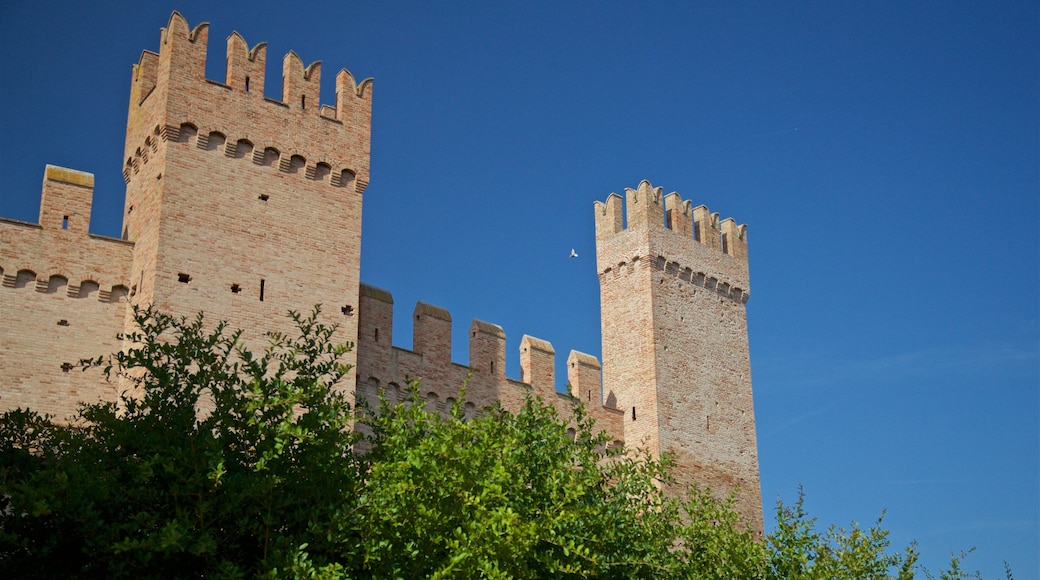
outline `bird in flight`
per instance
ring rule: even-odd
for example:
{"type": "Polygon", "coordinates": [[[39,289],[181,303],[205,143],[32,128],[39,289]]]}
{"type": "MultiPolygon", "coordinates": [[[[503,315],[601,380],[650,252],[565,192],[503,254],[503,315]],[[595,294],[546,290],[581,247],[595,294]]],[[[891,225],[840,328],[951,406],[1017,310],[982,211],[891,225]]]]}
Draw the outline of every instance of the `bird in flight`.
{"type": "Polygon", "coordinates": [[[573,258],[577,258],[578,256],[577,252],[572,248],[570,253],[570,257],[573,258]]]}

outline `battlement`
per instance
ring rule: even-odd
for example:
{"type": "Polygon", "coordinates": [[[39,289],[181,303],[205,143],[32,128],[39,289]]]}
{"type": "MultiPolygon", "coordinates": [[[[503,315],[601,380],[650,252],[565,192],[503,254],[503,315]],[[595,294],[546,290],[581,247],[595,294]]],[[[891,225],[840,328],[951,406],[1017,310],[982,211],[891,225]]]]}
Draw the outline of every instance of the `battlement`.
{"type": "Polygon", "coordinates": [[[46,165],[41,200],[41,207],[39,223],[43,228],[66,231],[71,235],[85,236],[89,230],[94,183],[94,174],[50,165],[46,165]]]}
{"type": "MultiPolygon", "coordinates": [[[[392,345],[393,297],[388,291],[361,283],[359,313],[359,377],[393,375],[394,371],[383,367],[394,365],[408,367],[406,374],[413,378],[422,377],[424,381],[443,382],[443,388],[458,389],[468,374],[472,394],[478,399],[486,398],[480,390],[498,390],[511,384],[527,386],[548,401],[557,398],[555,375],[555,349],[549,341],[524,334],[520,347],[521,378],[517,382],[505,377],[506,359],[504,330],[498,325],[475,318],[469,326],[469,366],[458,365],[451,362],[452,317],[448,310],[423,302],[417,302],[413,312],[413,345],[410,351],[392,345]],[[458,370],[457,377],[448,376],[443,370],[452,366],[458,370]],[[422,375],[420,369],[427,369],[422,375]]],[[[568,380],[574,396],[580,396],[587,405],[599,407],[600,401],[600,365],[595,356],[571,350],[568,360],[568,380]]],[[[430,388],[439,388],[435,383],[430,388]]]]}
{"type": "Polygon", "coordinates": [[[616,193],[611,193],[604,202],[595,201],[596,236],[598,241],[606,239],[625,231],[646,230],[656,231],[670,230],[681,238],[694,240],[702,245],[746,263],[747,259],[747,249],[746,224],[738,225],[731,217],[720,222],[718,213],[711,213],[704,204],[694,208],[691,201],[683,200],[676,191],[663,196],[663,188],[652,186],[649,181],[643,180],[636,189],[626,188],[626,195],[624,199],[616,193]]]}
{"type": "Polygon", "coordinates": [[[166,28],[161,29],[159,52],[144,51],[133,69],[124,176],[128,184],[161,141],[176,140],[182,127],[189,125],[199,129],[200,148],[206,147],[201,138],[214,132],[224,136],[231,158],[236,143],[249,142],[255,155],[275,150],[277,165],[284,170],[298,157],[306,162],[307,174],[321,173],[327,166],[335,176],[348,169],[357,179],[357,187],[362,191],[368,182],[372,88],[372,78],[358,83],[346,68],[336,75],[335,105],[320,105],[321,61],[305,65],[299,55],[291,51],[283,57],[281,101],[264,96],[267,45],[264,41],[250,48],[242,34],[234,31],[227,39],[225,80],[221,82],[205,78],[209,24],[201,23],[191,29],[181,13],[173,12],[166,28]]]}
{"type": "Polygon", "coordinates": [[[95,295],[103,302],[117,301],[126,294],[129,265],[134,243],[89,233],[89,228],[94,182],[94,174],[47,164],[45,169],[41,197],[40,219],[38,224],[0,218],[0,274],[4,288],[34,287],[37,292],[80,298],[95,295]]]}
{"type": "MultiPolygon", "coordinates": [[[[138,62],[133,68],[133,103],[140,104],[148,98],[164,76],[177,72],[189,81],[214,83],[205,78],[209,23],[204,21],[192,28],[179,12],[174,11],[171,15],[168,25],[160,30],[160,53],[144,50],[138,62]]],[[[371,102],[371,77],[357,84],[347,69],[342,69],[337,76],[336,92],[337,104],[325,112],[319,104],[321,61],[316,61],[306,66],[295,51],[290,50],[282,60],[282,105],[294,110],[309,111],[342,121],[349,116],[358,101],[371,102]]],[[[226,57],[227,67],[223,87],[264,97],[267,42],[260,42],[250,49],[244,37],[235,30],[227,39],[226,57]]]]}

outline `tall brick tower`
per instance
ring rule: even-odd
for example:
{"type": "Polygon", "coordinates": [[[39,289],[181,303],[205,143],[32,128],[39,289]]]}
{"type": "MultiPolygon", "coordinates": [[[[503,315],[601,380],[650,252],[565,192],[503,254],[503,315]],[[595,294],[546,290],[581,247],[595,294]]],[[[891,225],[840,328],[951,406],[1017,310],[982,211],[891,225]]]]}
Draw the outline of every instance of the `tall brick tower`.
{"type": "Polygon", "coordinates": [[[617,193],[596,204],[597,267],[600,280],[604,394],[616,396],[618,407],[624,411],[624,437],[626,445],[644,447],[655,454],[668,450],[676,454],[678,485],[696,483],[724,491],[740,488],[740,511],[760,533],[763,525],[745,307],[749,292],[745,227],[729,219],[721,221],[704,206],[693,208],[675,192],[662,197],[662,190],[643,180],[636,189],[626,189],[625,201],[617,193]]]}
{"type": "Polygon", "coordinates": [[[291,51],[282,62],[282,100],[264,97],[266,43],[250,48],[237,32],[228,37],[225,83],[205,79],[208,23],[193,28],[175,11],[161,34],[159,54],[145,51],[133,69],[125,152],[124,177],[127,183],[122,236],[135,244],[130,274],[131,302],[155,305],[167,312],[189,315],[202,310],[212,320],[225,319],[254,339],[264,331],[286,329],[286,311],[322,303],[325,318],[340,325],[338,340],[356,342],[362,195],[369,179],[371,81],[358,85],[345,69],[336,76],[336,106],[319,105],[320,61],[307,66],[291,51]]]}

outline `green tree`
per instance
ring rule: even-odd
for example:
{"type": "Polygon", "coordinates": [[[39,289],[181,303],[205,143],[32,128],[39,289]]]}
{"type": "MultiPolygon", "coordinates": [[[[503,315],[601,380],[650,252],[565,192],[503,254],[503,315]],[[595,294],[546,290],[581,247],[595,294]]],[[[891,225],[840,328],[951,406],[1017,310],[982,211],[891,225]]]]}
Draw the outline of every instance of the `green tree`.
{"type": "Polygon", "coordinates": [[[717,503],[707,492],[696,491],[683,502],[667,499],[657,485],[668,480],[669,462],[606,447],[607,437],[595,433],[593,423],[576,407],[574,438],[567,436],[568,425],[537,399],[531,399],[515,414],[498,408],[466,421],[457,402],[448,419],[424,411],[418,398],[400,404],[384,404],[371,420],[374,433],[371,470],[359,507],[365,527],[359,532],[366,556],[365,573],[378,577],[480,577],[503,578],[585,577],[621,578],[686,576],[704,563],[697,577],[753,577],[764,569],[765,555],[760,543],[742,527],[730,504],[717,503]],[[699,525],[686,525],[686,515],[693,516],[699,525]]]}
{"type": "Polygon", "coordinates": [[[349,369],[338,362],[346,347],[331,344],[332,328],[317,323],[317,309],[309,316],[291,314],[299,331],[298,336],[269,335],[270,345],[257,357],[239,343],[240,332],[228,332],[222,323],[207,331],[201,315],[190,321],[148,310],[136,311],[137,331],[125,337],[131,348],[85,364],[104,367],[110,381],[127,381],[120,403],[83,405],[73,426],[59,426],[30,411],[10,411],[0,421],[0,484],[3,488],[0,552],[4,567],[25,576],[52,577],[196,576],[217,573],[230,577],[254,574],[281,565],[303,543],[321,544],[325,537],[314,529],[337,517],[344,497],[352,497],[359,483],[349,409],[343,395],[334,387],[349,369]]]}
{"type": "MultiPolygon", "coordinates": [[[[448,417],[426,412],[416,384],[406,401],[353,412],[339,388],[349,370],[340,360],[349,347],[332,344],[335,328],[320,323],[318,308],[308,315],[289,313],[298,331],[292,335],[270,334],[267,347],[256,355],[221,323],[210,329],[201,316],[183,320],[143,308],[133,313],[138,330],[126,337],[129,349],[85,364],[104,367],[107,377],[128,387],[117,403],[84,405],[72,425],[59,425],[29,410],[16,410],[0,415],[0,568],[14,577],[92,577],[503,578],[749,578],[753,579],[912,578],[916,569],[916,547],[892,553],[880,519],[874,527],[817,531],[800,495],[794,506],[777,505],[777,529],[764,540],[747,530],[736,511],[734,497],[719,499],[709,489],[691,488],[677,498],[661,491],[670,481],[671,460],[611,447],[577,401],[569,421],[534,397],[514,414],[497,407],[465,419],[461,396],[448,417]],[[366,425],[364,438],[353,429],[355,421],[366,425]]],[[[956,557],[941,579],[967,578],[956,557]]]]}

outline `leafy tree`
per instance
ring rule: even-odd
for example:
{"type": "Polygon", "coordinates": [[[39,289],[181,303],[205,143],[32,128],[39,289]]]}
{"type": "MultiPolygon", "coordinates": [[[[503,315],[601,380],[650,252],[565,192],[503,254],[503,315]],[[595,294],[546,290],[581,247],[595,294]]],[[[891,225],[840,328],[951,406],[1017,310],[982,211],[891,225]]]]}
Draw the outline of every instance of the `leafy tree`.
{"type": "Polygon", "coordinates": [[[697,574],[701,577],[750,577],[764,568],[764,550],[752,534],[744,530],[730,504],[720,504],[706,492],[695,492],[684,503],[664,498],[657,484],[667,480],[670,463],[616,449],[605,450],[606,436],[594,434],[592,422],[577,408],[575,438],[567,436],[567,424],[536,399],[531,399],[515,414],[496,409],[466,421],[458,402],[447,419],[425,412],[418,400],[391,406],[385,402],[372,421],[374,436],[370,475],[359,505],[366,528],[360,534],[367,560],[365,572],[376,577],[488,577],[497,578],[588,577],[622,578],[684,576],[696,558],[717,567],[718,574],[697,574]],[[702,516],[698,526],[684,524],[686,514],[702,516]]]}
{"type": "Polygon", "coordinates": [[[331,345],[332,328],[317,323],[317,309],[310,316],[292,315],[300,334],[294,337],[272,334],[263,355],[255,356],[239,342],[240,332],[227,332],[223,323],[207,331],[201,315],[190,321],[147,310],[136,311],[137,331],[126,336],[130,349],[85,364],[104,367],[110,381],[125,381],[129,387],[117,404],[84,404],[73,426],[59,426],[32,412],[19,410],[5,414],[0,423],[0,481],[3,490],[0,549],[5,568],[26,576],[147,576],[188,577],[216,573],[227,576],[249,575],[280,565],[302,543],[322,544],[315,528],[336,517],[342,508],[339,498],[352,496],[359,483],[358,460],[352,452],[349,405],[335,386],[348,370],[338,360],[347,347],[331,345]]]}
{"type": "MultiPolygon", "coordinates": [[[[339,361],[348,347],[331,344],[335,329],[319,322],[318,308],[306,316],[290,312],[297,334],[268,334],[269,346],[256,355],[222,324],[208,330],[201,315],[188,321],[145,309],[134,312],[138,330],[126,337],[131,348],[86,364],[105,367],[106,376],[129,387],[117,404],[83,405],[73,425],[58,425],[32,411],[16,410],[0,416],[0,567],[18,577],[172,577],[583,578],[913,578],[918,557],[914,545],[893,554],[880,520],[871,528],[815,530],[815,519],[805,515],[802,495],[793,506],[777,505],[777,529],[764,540],[749,532],[734,508],[734,497],[719,499],[710,490],[693,487],[678,498],[663,494],[672,461],[612,447],[577,402],[569,423],[535,397],[514,414],[497,407],[465,419],[461,397],[446,417],[427,411],[414,383],[407,401],[354,411],[338,388],[349,369],[339,361]]],[[[966,578],[956,557],[942,579],[966,578]]]]}

